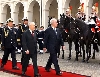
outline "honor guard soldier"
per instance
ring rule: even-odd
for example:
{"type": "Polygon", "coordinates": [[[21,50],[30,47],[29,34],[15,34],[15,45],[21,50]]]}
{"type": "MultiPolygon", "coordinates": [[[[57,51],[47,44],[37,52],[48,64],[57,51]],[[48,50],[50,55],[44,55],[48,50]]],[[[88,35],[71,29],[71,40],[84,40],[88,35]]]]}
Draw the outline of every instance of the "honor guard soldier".
{"type": "Polygon", "coordinates": [[[28,19],[26,17],[24,20],[23,18],[22,30],[22,32],[26,31],[28,28],[28,19]]]}
{"type": "Polygon", "coordinates": [[[85,21],[86,17],[86,16],[84,12],[84,3],[80,4],[80,5],[78,9],[78,13],[76,14],[76,18],[80,19],[84,21],[85,21]]]}
{"type": "Polygon", "coordinates": [[[98,3],[94,3],[96,4],[92,7],[92,12],[90,16],[89,15],[90,21],[92,18],[95,22],[96,24],[96,20],[98,17],[98,11],[97,6],[98,8],[98,3]]]}
{"type": "Polygon", "coordinates": [[[4,27],[3,23],[4,24],[2,21],[0,24],[0,43],[1,45],[1,40],[2,30],[4,27]]]}
{"type": "Polygon", "coordinates": [[[35,27],[36,34],[38,34],[39,31],[36,24],[35,27]]]}
{"type": "Polygon", "coordinates": [[[43,45],[44,33],[44,29],[43,31],[44,27],[42,26],[41,26],[38,33],[37,37],[38,39],[39,49],[39,51],[40,49],[39,54],[43,54],[43,45]]]}
{"type": "MultiPolygon", "coordinates": [[[[28,31],[28,21],[27,17],[23,19],[23,25],[22,23],[21,27],[22,35],[24,31],[25,32],[27,29],[28,31]]],[[[23,51],[22,49],[22,53],[21,64],[22,64],[24,57],[23,51]]],[[[22,43],[22,38],[21,41],[22,43]]]]}
{"type": "Polygon", "coordinates": [[[1,67],[2,69],[7,62],[9,54],[11,53],[12,63],[12,69],[19,70],[18,66],[17,68],[17,63],[15,51],[17,45],[17,41],[15,40],[17,40],[16,35],[16,31],[13,27],[13,20],[10,18],[7,20],[8,26],[3,29],[2,33],[1,42],[1,47],[3,51],[4,49],[4,53],[1,63],[1,67]]]}
{"type": "Polygon", "coordinates": [[[68,7],[68,9],[66,11],[66,16],[71,17],[69,18],[73,17],[71,15],[72,6],[68,7]]]}
{"type": "Polygon", "coordinates": [[[21,40],[22,35],[20,34],[22,34],[21,27],[20,25],[16,25],[16,28],[15,26],[17,33],[17,45],[16,50],[17,48],[17,53],[20,54],[22,49],[21,40]]]}
{"type": "Polygon", "coordinates": [[[98,3],[95,3],[93,7],[92,8],[92,12],[90,16],[89,15],[90,21],[90,23],[89,23],[91,26],[91,31],[95,33],[96,31],[95,32],[96,29],[95,28],[97,23],[98,15],[98,3]]]}

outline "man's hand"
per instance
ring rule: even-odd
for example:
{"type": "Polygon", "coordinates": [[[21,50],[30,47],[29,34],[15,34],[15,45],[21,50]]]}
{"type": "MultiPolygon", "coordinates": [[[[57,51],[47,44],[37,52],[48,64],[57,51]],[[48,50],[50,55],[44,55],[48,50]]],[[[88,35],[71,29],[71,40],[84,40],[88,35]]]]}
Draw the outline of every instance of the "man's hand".
{"type": "Polygon", "coordinates": [[[29,50],[25,51],[27,53],[25,54],[29,54],[29,50]]]}
{"type": "Polygon", "coordinates": [[[45,48],[43,48],[43,50],[45,53],[47,49],[45,48]]]}

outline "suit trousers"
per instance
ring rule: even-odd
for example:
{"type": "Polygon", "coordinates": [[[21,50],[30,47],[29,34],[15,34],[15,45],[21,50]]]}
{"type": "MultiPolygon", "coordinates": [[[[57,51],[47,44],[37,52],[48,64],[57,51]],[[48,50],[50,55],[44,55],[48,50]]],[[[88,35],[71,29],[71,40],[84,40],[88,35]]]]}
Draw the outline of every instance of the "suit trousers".
{"type": "Polygon", "coordinates": [[[50,69],[53,62],[55,69],[56,73],[59,73],[60,72],[60,68],[58,64],[57,55],[57,53],[50,53],[50,56],[47,63],[46,68],[49,69],[50,69]]]}
{"type": "Polygon", "coordinates": [[[31,58],[33,63],[34,75],[37,75],[38,73],[37,58],[37,53],[33,53],[35,54],[24,54],[24,57],[22,67],[22,71],[25,72],[27,71],[27,67],[29,62],[30,57],[31,58]]]}
{"type": "Polygon", "coordinates": [[[6,64],[10,53],[11,53],[12,63],[12,67],[16,66],[17,64],[16,56],[15,49],[14,47],[10,48],[5,48],[4,53],[2,60],[1,64],[2,63],[4,66],[6,64]]]}

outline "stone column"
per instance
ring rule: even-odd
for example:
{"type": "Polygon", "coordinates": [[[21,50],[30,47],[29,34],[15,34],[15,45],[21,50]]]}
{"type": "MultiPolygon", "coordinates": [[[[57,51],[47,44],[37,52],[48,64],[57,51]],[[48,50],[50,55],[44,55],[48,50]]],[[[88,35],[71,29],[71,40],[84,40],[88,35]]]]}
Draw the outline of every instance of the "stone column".
{"type": "Polygon", "coordinates": [[[64,13],[62,11],[62,0],[59,0],[58,3],[58,19],[60,19],[60,14],[64,13]]]}
{"type": "Polygon", "coordinates": [[[24,3],[24,18],[26,18],[26,16],[29,20],[31,18],[28,18],[28,2],[26,0],[24,3]]]}
{"type": "Polygon", "coordinates": [[[14,3],[12,1],[11,6],[11,17],[14,21],[15,24],[18,24],[18,13],[15,9],[14,11],[14,3]]]}
{"type": "Polygon", "coordinates": [[[86,19],[88,20],[90,15],[92,11],[92,6],[93,0],[87,0],[89,1],[86,0],[86,19]]]}
{"type": "Polygon", "coordinates": [[[29,11],[25,12],[27,13],[28,20],[29,22],[33,22],[33,11],[29,11]]]}
{"type": "Polygon", "coordinates": [[[39,7],[40,5],[40,11],[39,9],[40,13],[40,24],[38,25],[42,26],[42,19],[43,15],[42,17],[42,11],[43,7],[42,6],[43,2],[42,1],[44,0],[41,0],[40,3],[39,7]]]}
{"type": "Polygon", "coordinates": [[[6,23],[6,14],[8,13],[1,13],[1,22],[6,23]]]}
{"type": "Polygon", "coordinates": [[[12,13],[12,17],[13,19],[15,24],[18,24],[19,23],[18,18],[18,12],[14,12],[12,13]]]}
{"type": "Polygon", "coordinates": [[[48,22],[49,18],[48,20],[49,13],[49,9],[44,9],[43,11],[44,17],[43,21],[44,23],[43,25],[44,27],[45,30],[48,26],[48,22]]]}
{"type": "Polygon", "coordinates": [[[62,13],[66,13],[67,8],[68,10],[69,4],[71,0],[62,0],[62,13]]]}
{"type": "MultiPolygon", "coordinates": [[[[2,21],[1,18],[1,10],[0,13],[0,23],[2,21]]],[[[1,0],[0,1],[0,11],[1,9],[1,0]]]]}

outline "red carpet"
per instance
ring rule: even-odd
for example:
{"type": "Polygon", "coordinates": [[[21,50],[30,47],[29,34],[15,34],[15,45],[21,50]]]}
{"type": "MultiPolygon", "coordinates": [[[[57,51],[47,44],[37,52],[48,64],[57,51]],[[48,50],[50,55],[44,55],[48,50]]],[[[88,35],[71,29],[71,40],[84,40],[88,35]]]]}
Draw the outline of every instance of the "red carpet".
{"type": "MultiPolygon", "coordinates": [[[[22,68],[20,64],[21,63],[17,63],[17,66],[20,67],[20,70],[12,70],[12,62],[10,61],[8,61],[6,65],[5,65],[3,70],[0,70],[1,71],[2,71],[14,74],[21,76],[21,71],[22,73],[21,68],[22,68]]],[[[55,70],[51,69],[51,72],[46,72],[44,68],[39,66],[38,69],[39,67],[39,72],[42,76],[40,77],[60,77],[55,74],[55,70]]],[[[77,74],[65,72],[64,71],[61,77],[91,77],[89,76],[84,76],[77,74]]],[[[26,75],[29,77],[33,77],[33,68],[31,64],[27,69],[26,75]]],[[[1,61],[0,59],[0,63],[1,65],[1,61]]]]}

